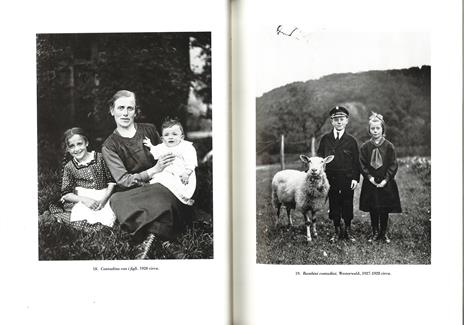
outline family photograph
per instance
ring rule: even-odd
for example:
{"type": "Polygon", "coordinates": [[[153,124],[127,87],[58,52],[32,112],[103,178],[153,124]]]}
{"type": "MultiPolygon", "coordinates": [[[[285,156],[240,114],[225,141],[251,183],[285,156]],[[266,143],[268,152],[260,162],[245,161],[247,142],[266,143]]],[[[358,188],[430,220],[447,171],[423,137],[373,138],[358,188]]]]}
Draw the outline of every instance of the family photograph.
{"type": "Polygon", "coordinates": [[[37,108],[38,160],[39,260],[110,260],[135,259],[213,259],[212,163],[211,34],[207,32],[180,32],[174,33],[68,34],[37,34],[37,108]]]}

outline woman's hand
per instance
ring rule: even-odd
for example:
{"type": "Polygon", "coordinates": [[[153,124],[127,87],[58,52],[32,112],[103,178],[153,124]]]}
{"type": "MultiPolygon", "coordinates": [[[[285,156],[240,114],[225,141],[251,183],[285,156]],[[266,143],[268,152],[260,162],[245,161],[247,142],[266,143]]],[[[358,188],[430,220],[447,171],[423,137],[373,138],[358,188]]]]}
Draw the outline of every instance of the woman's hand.
{"type": "Polygon", "coordinates": [[[108,200],[109,199],[103,199],[99,201],[97,201],[98,205],[96,209],[94,210],[99,210],[103,208],[106,204],[108,200]]]}
{"type": "Polygon", "coordinates": [[[383,188],[387,183],[387,182],[385,179],[381,181],[377,186],[379,188],[383,188]]]}
{"type": "Polygon", "coordinates": [[[98,206],[96,210],[99,210],[103,208],[107,203],[111,196],[116,185],[116,184],[111,182],[107,184],[109,185],[108,186],[104,195],[98,202],[98,206]]]}
{"type": "Polygon", "coordinates": [[[99,201],[86,197],[82,197],[80,198],[80,202],[81,202],[90,209],[93,210],[97,210],[97,209],[99,205],[99,201]]]}
{"type": "Polygon", "coordinates": [[[378,185],[375,181],[374,177],[370,176],[369,179],[369,180],[374,186],[378,187],[378,185]]]}
{"type": "Polygon", "coordinates": [[[167,166],[171,165],[174,161],[175,157],[171,152],[160,157],[155,166],[147,170],[148,174],[149,174],[150,178],[154,176],[153,175],[163,171],[167,166]]]}

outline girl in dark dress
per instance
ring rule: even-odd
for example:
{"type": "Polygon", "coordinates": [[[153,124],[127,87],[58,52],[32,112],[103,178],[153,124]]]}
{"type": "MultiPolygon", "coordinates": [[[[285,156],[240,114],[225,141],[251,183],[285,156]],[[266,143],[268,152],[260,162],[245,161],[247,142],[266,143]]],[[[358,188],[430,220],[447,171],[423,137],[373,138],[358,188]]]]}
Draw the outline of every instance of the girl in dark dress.
{"type": "Polygon", "coordinates": [[[146,136],[155,145],[161,143],[159,135],[154,125],[134,122],[137,113],[135,93],[125,90],[120,90],[110,100],[110,112],[116,123],[116,129],[105,141],[102,148],[102,153],[106,163],[116,183],[119,191],[111,197],[110,204],[123,229],[135,236],[145,239],[139,247],[138,259],[147,259],[150,249],[154,241],[167,241],[175,238],[191,215],[191,207],[184,205],[165,187],[159,184],[148,184],[151,178],[173,162],[175,158],[172,154],[161,156],[156,162],[150,153],[148,148],[143,145],[143,141],[146,136]]]}
{"type": "Polygon", "coordinates": [[[369,240],[382,240],[388,243],[391,241],[386,235],[389,213],[398,213],[402,212],[397,185],[394,178],[398,168],[394,145],[385,138],[385,124],[382,115],[373,112],[369,119],[369,133],[372,138],[361,145],[360,150],[360,158],[361,172],[364,177],[360,197],[360,210],[370,213],[372,229],[373,233],[369,240]]]}

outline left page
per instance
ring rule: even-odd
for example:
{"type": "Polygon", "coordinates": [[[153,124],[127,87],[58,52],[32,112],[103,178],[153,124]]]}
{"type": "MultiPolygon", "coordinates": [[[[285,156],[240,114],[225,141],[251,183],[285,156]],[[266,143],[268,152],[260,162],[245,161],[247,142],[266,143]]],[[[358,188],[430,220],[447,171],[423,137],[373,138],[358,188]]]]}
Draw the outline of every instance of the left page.
{"type": "Polygon", "coordinates": [[[19,3],[7,5],[8,17],[2,21],[2,45],[10,50],[2,53],[2,84],[9,94],[8,106],[19,114],[0,130],[5,150],[2,161],[6,191],[2,191],[5,221],[1,229],[1,248],[3,259],[1,302],[5,307],[0,318],[2,323],[23,323],[74,324],[93,323],[116,324],[144,322],[167,324],[229,324],[231,320],[229,194],[228,19],[228,1],[201,1],[175,1],[155,3],[147,1],[100,3],[85,1],[74,6],[63,6],[52,1],[28,5],[19,3]]]}

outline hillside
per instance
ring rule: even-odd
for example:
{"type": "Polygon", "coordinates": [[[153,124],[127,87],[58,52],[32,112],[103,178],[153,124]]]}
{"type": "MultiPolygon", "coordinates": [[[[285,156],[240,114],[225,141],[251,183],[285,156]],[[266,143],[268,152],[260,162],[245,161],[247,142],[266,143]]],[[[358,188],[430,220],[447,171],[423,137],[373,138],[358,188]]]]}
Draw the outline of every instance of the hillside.
{"type": "Polygon", "coordinates": [[[336,74],[325,76],[319,79],[292,83],[272,90],[264,94],[256,100],[257,140],[257,153],[258,163],[266,156],[278,153],[281,133],[286,136],[286,151],[290,153],[308,152],[312,135],[316,138],[317,144],[322,134],[331,129],[327,113],[330,108],[336,105],[343,105],[351,111],[351,118],[347,130],[357,138],[360,143],[368,139],[367,128],[367,118],[372,110],[383,115],[387,125],[387,137],[399,150],[399,155],[403,156],[415,154],[430,155],[430,86],[431,66],[421,66],[407,69],[336,74]]]}

